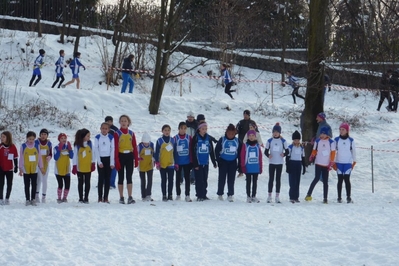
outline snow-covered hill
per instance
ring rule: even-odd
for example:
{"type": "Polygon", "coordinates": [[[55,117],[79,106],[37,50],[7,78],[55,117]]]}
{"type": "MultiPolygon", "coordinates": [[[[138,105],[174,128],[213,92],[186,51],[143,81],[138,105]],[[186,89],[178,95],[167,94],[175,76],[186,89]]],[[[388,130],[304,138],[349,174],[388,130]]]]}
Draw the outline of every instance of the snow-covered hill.
{"type": "MultiPolygon", "coordinates": [[[[326,95],[325,110],[334,135],[338,135],[338,125],[345,120],[355,123],[350,132],[357,144],[358,163],[351,177],[354,204],[336,204],[336,173],[330,172],[329,205],[321,204],[322,184],[315,187],[313,202],[288,203],[288,175],[283,173],[281,199],[283,204],[267,204],[267,159],[264,165],[265,172],[259,177],[258,190],[259,204],[246,204],[245,178],[236,178],[234,203],[216,201],[218,169],[210,169],[208,193],[211,201],[187,203],[183,201],[161,202],[160,173],[155,169],[152,195],[155,201],[151,203],[140,201],[140,180],[136,169],[133,176],[133,196],[138,203],[131,205],[121,205],[117,203],[119,196],[116,190],[110,190],[110,205],[97,203],[97,172],[93,173],[89,205],[78,204],[77,181],[73,175],[68,204],[56,204],[56,181],[51,162],[46,205],[24,207],[23,179],[15,174],[10,206],[0,206],[0,265],[269,265],[397,265],[399,261],[397,253],[399,238],[396,222],[399,213],[397,141],[388,141],[398,139],[399,124],[396,113],[380,112],[375,111],[378,99],[370,92],[350,90],[339,91],[334,89],[326,95]],[[371,145],[375,147],[374,162],[375,193],[371,193],[371,145]]],[[[23,132],[14,132],[19,147],[27,130],[39,132],[42,127],[49,128],[51,141],[57,144],[57,135],[64,131],[73,140],[76,129],[86,127],[94,134],[98,133],[105,116],[112,115],[115,122],[121,114],[128,114],[133,120],[132,128],[140,142],[143,133],[148,132],[154,142],[160,136],[162,125],[169,124],[172,128],[172,134],[176,134],[178,123],[185,120],[189,111],[204,114],[209,125],[209,133],[217,138],[222,137],[229,122],[235,124],[242,118],[243,110],[249,109],[253,120],[257,122],[264,140],[270,137],[273,125],[278,121],[282,126],[282,135],[290,141],[292,132],[298,129],[299,116],[304,106],[302,99],[297,99],[298,105],[293,104],[289,88],[274,84],[272,104],[270,80],[279,80],[279,74],[235,66],[233,73],[242,73],[241,79],[264,81],[238,83],[235,100],[231,100],[217,81],[204,78],[197,72],[183,77],[183,96],[179,96],[180,82],[168,81],[165,88],[159,116],[148,115],[148,105],[152,80],[146,77],[138,80],[133,94],[120,94],[120,87],[106,87],[101,69],[100,52],[97,45],[98,37],[86,37],[81,42],[82,61],[88,69],[81,72],[82,90],[77,90],[73,84],[64,89],[51,89],[54,78],[54,65],[60,49],[64,49],[68,59],[73,51],[72,44],[60,45],[56,36],[48,35],[38,40],[34,33],[0,30],[0,81],[1,105],[24,111],[23,106],[55,106],[57,115],[46,112],[37,118],[26,121],[5,121],[23,132]],[[42,70],[43,78],[36,87],[28,87],[32,64],[40,48],[46,49],[46,65],[42,70]],[[61,127],[67,123],[63,120],[70,121],[70,128],[61,127]],[[29,61],[29,68],[21,63],[29,61]]],[[[301,200],[314,176],[314,166],[309,166],[301,182],[301,200]]],[[[217,73],[217,62],[212,61],[197,70],[203,73],[212,70],[217,73]]],[[[72,77],[70,70],[66,69],[66,82],[72,77]]],[[[201,58],[191,58],[191,62],[198,62],[201,58]]],[[[5,108],[1,115],[5,120],[5,108]]],[[[175,55],[172,60],[177,60],[179,55],[175,55]]]]}

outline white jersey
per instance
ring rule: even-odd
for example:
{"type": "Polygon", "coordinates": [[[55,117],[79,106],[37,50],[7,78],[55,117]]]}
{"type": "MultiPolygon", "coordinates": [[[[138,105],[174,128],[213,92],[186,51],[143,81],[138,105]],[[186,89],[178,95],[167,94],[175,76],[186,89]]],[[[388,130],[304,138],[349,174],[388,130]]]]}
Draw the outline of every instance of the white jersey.
{"type": "Polygon", "coordinates": [[[351,164],[356,161],[356,149],[355,142],[352,138],[348,137],[349,138],[344,139],[340,137],[336,137],[335,139],[336,145],[336,153],[335,162],[338,163],[347,164],[351,164]]]}
{"type": "Polygon", "coordinates": [[[285,151],[288,147],[286,140],[282,138],[271,138],[266,142],[266,146],[265,148],[269,150],[269,164],[284,164],[284,158],[280,155],[286,152],[285,151]]]}

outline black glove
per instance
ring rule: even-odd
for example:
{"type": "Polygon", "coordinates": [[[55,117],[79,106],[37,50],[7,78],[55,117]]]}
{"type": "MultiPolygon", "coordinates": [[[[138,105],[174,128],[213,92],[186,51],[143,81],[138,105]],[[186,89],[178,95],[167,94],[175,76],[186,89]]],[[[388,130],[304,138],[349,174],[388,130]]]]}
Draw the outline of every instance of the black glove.
{"type": "Polygon", "coordinates": [[[225,87],[225,83],[222,83],[222,87],[225,87]]]}
{"type": "Polygon", "coordinates": [[[16,165],[14,168],[14,173],[17,173],[18,171],[18,167],[16,165]]]}
{"type": "Polygon", "coordinates": [[[287,162],[286,167],[286,173],[288,173],[289,175],[290,171],[289,165],[287,162]]]}
{"type": "Polygon", "coordinates": [[[215,167],[213,168],[217,168],[218,164],[215,162],[213,166],[215,167]]]}

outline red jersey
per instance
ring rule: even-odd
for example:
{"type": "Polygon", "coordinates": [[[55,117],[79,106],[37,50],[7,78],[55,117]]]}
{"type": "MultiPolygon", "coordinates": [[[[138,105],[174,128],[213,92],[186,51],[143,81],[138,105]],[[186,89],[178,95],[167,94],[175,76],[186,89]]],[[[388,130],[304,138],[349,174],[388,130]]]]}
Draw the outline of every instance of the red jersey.
{"type": "Polygon", "coordinates": [[[11,171],[14,169],[14,159],[18,158],[18,153],[17,149],[15,145],[11,145],[10,147],[7,147],[2,144],[0,146],[0,167],[4,172],[11,171]]]}

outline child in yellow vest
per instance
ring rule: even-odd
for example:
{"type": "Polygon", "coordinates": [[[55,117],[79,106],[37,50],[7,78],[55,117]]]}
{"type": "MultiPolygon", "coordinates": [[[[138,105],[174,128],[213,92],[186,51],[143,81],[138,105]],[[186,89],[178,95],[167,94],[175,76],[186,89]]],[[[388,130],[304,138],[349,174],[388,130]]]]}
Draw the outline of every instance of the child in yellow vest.
{"type": "Polygon", "coordinates": [[[54,155],[55,165],[54,170],[56,177],[58,185],[57,193],[58,197],[57,199],[57,203],[67,202],[68,193],[69,193],[71,179],[70,176],[71,167],[70,166],[70,161],[73,157],[73,149],[69,141],[67,141],[67,135],[64,133],[60,133],[58,136],[59,144],[54,147],[54,155]],[[62,192],[64,186],[64,190],[62,194],[62,192]]]}
{"type": "Polygon", "coordinates": [[[174,163],[174,148],[175,143],[174,138],[170,137],[171,127],[168,125],[164,125],[162,128],[162,133],[163,133],[162,137],[158,139],[156,145],[156,149],[154,157],[156,164],[156,168],[160,171],[161,177],[161,185],[163,197],[162,200],[164,201],[173,200],[173,194],[172,196],[173,191],[174,171],[175,167],[179,167],[174,163]],[[167,197],[165,193],[168,192],[168,196],[167,197]],[[168,187],[167,191],[166,190],[166,187],[168,187]]]}
{"type": "Polygon", "coordinates": [[[40,154],[42,158],[43,166],[45,170],[45,172],[43,175],[39,170],[38,174],[37,183],[36,197],[36,202],[40,202],[39,193],[40,195],[40,187],[42,187],[42,203],[46,203],[46,198],[47,184],[49,168],[49,161],[51,160],[52,156],[52,144],[48,139],[48,137],[49,133],[47,129],[43,128],[39,133],[39,137],[36,141],[39,147],[40,154]]]}
{"type": "Polygon", "coordinates": [[[141,183],[141,193],[143,201],[154,201],[151,197],[152,192],[153,169],[154,161],[153,154],[154,156],[154,145],[151,141],[150,135],[146,132],[142,135],[142,139],[137,148],[139,155],[139,172],[141,183]],[[145,179],[147,174],[147,180],[145,179]]]}
{"type": "Polygon", "coordinates": [[[96,159],[93,153],[93,147],[92,143],[90,139],[90,131],[84,128],[77,131],[75,135],[73,162],[73,168],[72,173],[78,176],[78,185],[79,199],[79,203],[83,203],[88,204],[89,202],[90,183],[91,177],[91,172],[95,171],[95,163],[96,159]],[[82,193],[84,189],[84,194],[82,193]]]}
{"type": "Polygon", "coordinates": [[[127,203],[130,204],[136,203],[135,202],[132,196],[133,183],[132,180],[133,169],[138,167],[138,156],[136,138],[134,132],[128,128],[132,123],[130,117],[126,115],[120,115],[119,122],[121,126],[114,134],[115,146],[115,167],[118,172],[118,188],[120,196],[119,204],[125,204],[123,193],[123,187],[125,170],[126,168],[126,181],[127,185],[128,199],[127,203]]]}
{"type": "Polygon", "coordinates": [[[31,206],[36,206],[36,200],[35,200],[37,184],[37,176],[40,168],[41,173],[44,174],[45,170],[43,167],[42,157],[40,155],[39,146],[35,144],[36,134],[35,132],[29,131],[26,136],[26,142],[21,145],[20,154],[20,158],[19,165],[20,171],[19,175],[24,177],[24,185],[26,201],[26,206],[33,205],[31,206]],[[29,189],[31,188],[31,194],[29,189]]]}

